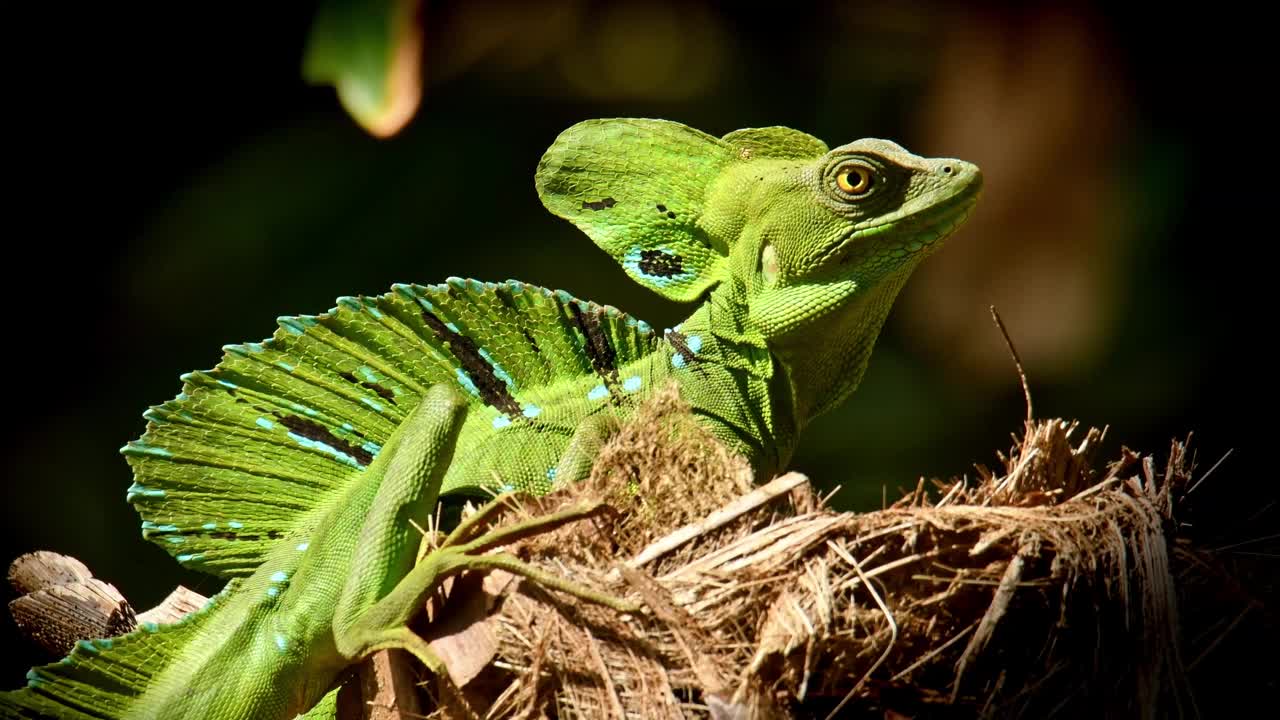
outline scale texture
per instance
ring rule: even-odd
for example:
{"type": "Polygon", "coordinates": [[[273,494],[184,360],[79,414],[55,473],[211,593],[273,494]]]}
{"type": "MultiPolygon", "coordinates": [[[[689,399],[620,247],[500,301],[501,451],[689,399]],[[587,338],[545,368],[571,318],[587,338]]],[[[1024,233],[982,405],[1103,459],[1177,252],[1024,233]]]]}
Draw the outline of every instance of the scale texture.
{"type": "MultiPolygon", "coordinates": [[[[426,524],[441,494],[547,490],[583,477],[608,433],[654,390],[674,381],[698,420],[766,478],[786,467],[802,429],[812,418],[842,403],[858,385],[889,307],[916,265],[967,217],[982,187],[979,169],[960,160],[920,158],[885,140],[861,140],[836,148],[788,127],[746,129],[719,138],[662,120],[613,119],[583,122],[563,132],[538,165],[534,184],[548,210],[578,226],[637,282],[675,301],[700,302],[683,324],[660,332],[615,309],[521,282],[489,283],[453,278],[433,286],[401,285],[379,296],[343,297],[327,314],[282,318],[268,341],[229,346],[215,369],[187,374],[179,396],[146,412],[147,432],[122,450],[135,474],[127,495],[143,517],[142,533],[191,568],[232,579],[207,607],[170,626],[147,625],[124,637],[82,641],[64,661],[30,671],[27,688],[0,695],[0,717],[137,718],[332,718],[335,681],[343,669],[384,648],[402,647],[438,673],[439,662],[405,624],[444,576],[470,568],[521,567],[513,559],[479,554],[484,542],[459,542],[419,558],[416,524],[426,524]]],[[[540,581],[593,602],[610,602],[542,576],[540,581]]],[[[570,512],[527,529],[584,516],[570,512]]]]}

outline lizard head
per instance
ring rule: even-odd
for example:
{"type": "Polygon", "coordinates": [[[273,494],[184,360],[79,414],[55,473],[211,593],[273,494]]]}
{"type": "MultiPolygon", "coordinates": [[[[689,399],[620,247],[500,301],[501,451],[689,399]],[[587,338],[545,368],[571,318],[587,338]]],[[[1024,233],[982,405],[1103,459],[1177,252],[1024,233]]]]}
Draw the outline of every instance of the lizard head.
{"type": "Polygon", "coordinates": [[[808,158],[783,158],[737,164],[727,168],[710,190],[706,223],[717,232],[733,234],[729,273],[744,293],[748,326],[758,331],[789,373],[801,418],[810,418],[837,406],[858,386],[872,348],[895,297],[917,265],[966,219],[981,193],[982,176],[976,165],[959,160],[920,157],[887,140],[863,139],[808,158]]]}
{"type": "Polygon", "coordinates": [[[788,373],[800,418],[809,418],[839,404],[855,388],[893,300],[915,267],[964,221],[981,191],[981,173],[975,165],[960,160],[922,158],[887,140],[865,139],[832,149],[808,134],[782,127],[738,130],[719,139],[668,121],[619,119],[582,122],[561,134],[539,165],[536,182],[542,200],[553,213],[570,220],[619,261],[633,279],[673,300],[690,301],[717,287],[712,299],[733,309],[742,332],[766,344],[788,373]]]}
{"type": "Polygon", "coordinates": [[[865,139],[844,145],[806,162],[775,160],[769,163],[749,163],[727,169],[712,190],[705,220],[709,226],[734,236],[730,258],[731,275],[743,285],[748,299],[750,324],[771,340],[780,340],[817,326],[823,336],[833,331],[826,322],[849,304],[880,300],[888,303],[911,271],[964,221],[977,199],[982,179],[977,167],[961,160],[921,158],[886,140],[865,139]]]}

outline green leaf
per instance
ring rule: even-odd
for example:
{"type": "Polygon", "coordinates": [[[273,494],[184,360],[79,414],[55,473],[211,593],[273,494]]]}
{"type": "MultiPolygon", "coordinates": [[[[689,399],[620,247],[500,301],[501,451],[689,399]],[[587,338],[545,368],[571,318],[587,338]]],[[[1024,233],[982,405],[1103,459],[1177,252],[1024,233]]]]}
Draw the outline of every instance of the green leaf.
{"type": "Polygon", "coordinates": [[[303,75],[309,83],[334,85],[344,107],[369,133],[377,137],[388,137],[403,128],[414,115],[421,101],[422,79],[423,33],[420,21],[420,0],[324,0],[318,9],[305,52],[303,75]]]}

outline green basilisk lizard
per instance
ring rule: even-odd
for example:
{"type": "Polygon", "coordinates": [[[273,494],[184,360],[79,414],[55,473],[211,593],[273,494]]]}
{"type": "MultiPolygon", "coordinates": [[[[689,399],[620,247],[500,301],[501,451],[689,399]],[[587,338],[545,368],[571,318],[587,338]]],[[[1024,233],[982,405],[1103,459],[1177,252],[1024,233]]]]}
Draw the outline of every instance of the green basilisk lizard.
{"type": "Polygon", "coordinates": [[[404,648],[439,673],[440,661],[405,624],[446,574],[500,566],[552,587],[624,610],[634,606],[582,590],[486,549],[596,511],[582,506],[483,536],[484,509],[415,565],[420,537],[412,524],[430,516],[440,494],[520,490],[538,493],[584,476],[610,427],[653,390],[673,379],[698,421],[767,477],[785,466],[806,423],[842,402],[857,387],[889,307],[915,266],[965,219],[979,195],[981,173],[963,160],[919,158],[890,141],[866,139],[831,149],[810,135],[780,127],[739,130],[720,139],[667,120],[614,119],[582,122],[562,133],[537,166],[536,188],[547,209],[580,227],[636,281],[674,301],[704,300],[683,323],[661,334],[617,310],[516,281],[494,284],[454,278],[435,286],[399,285],[385,295],[343,298],[325,315],[282,318],[271,340],[228,347],[215,369],[185,375],[182,394],[148,411],[146,434],[122,448],[136,476],[127,496],[143,517],[143,532],[188,567],[233,578],[209,606],[170,626],[146,626],[119,638],[83,641],[64,661],[32,670],[26,688],[0,696],[0,715],[85,718],[280,718],[333,716],[333,682],[344,668],[383,648],[404,648]]]}

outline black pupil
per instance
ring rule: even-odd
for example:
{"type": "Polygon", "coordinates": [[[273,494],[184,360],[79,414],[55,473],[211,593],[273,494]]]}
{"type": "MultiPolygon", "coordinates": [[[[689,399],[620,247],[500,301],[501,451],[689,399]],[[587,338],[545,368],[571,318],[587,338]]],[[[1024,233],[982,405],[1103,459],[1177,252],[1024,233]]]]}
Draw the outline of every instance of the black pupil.
{"type": "Polygon", "coordinates": [[[866,175],[858,170],[852,169],[848,171],[846,180],[847,184],[855,190],[861,190],[865,188],[866,183],[866,175]]]}

